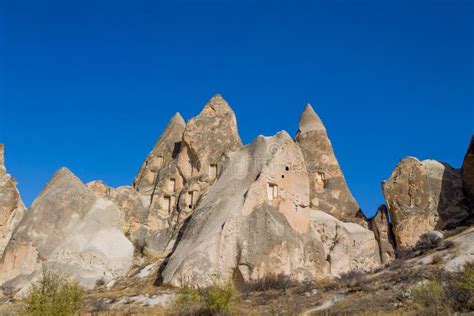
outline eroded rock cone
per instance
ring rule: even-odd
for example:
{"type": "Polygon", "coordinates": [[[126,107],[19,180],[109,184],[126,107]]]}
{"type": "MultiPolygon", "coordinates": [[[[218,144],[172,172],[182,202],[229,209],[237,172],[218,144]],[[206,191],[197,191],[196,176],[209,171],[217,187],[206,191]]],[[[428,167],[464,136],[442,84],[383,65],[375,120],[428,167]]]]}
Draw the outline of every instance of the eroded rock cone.
{"type": "Polygon", "coordinates": [[[430,231],[454,228],[469,216],[469,212],[463,189],[463,184],[460,170],[455,169],[446,164],[433,160],[420,161],[412,157],[407,157],[400,162],[392,173],[389,179],[383,182],[382,186],[386,202],[391,216],[394,235],[396,240],[397,249],[402,249],[415,245],[421,235],[430,231]]]}
{"type": "Polygon", "coordinates": [[[25,207],[18,192],[15,179],[7,173],[4,164],[4,145],[0,143],[0,257],[1,257],[6,246],[9,241],[14,230],[24,215],[26,211],[25,207]]]}
{"type": "Polygon", "coordinates": [[[298,132],[295,138],[303,153],[310,183],[310,193],[311,207],[329,214],[343,221],[352,222],[357,222],[362,225],[366,226],[365,220],[362,218],[359,206],[352,195],[346,183],[344,176],[334,153],[332,145],[329,139],[325,128],[321,120],[309,103],[305,108],[300,119],[298,132]]]}
{"type": "Polygon", "coordinates": [[[162,271],[162,282],[178,286],[206,287],[215,283],[233,278],[237,283],[255,281],[268,276],[283,274],[297,280],[310,280],[355,269],[369,268],[377,265],[376,244],[373,233],[356,224],[347,226],[330,215],[309,209],[310,195],[309,180],[305,167],[303,153],[286,132],[282,132],[273,137],[260,136],[251,144],[235,152],[230,153],[223,167],[222,174],[201,201],[186,227],[183,236],[162,271]],[[345,251],[349,248],[357,249],[357,253],[345,251]],[[325,234],[330,230],[335,234],[325,234]],[[338,262],[332,266],[331,261],[338,262]]]}
{"type": "Polygon", "coordinates": [[[236,150],[242,146],[238,132],[235,114],[224,99],[219,95],[215,95],[208,102],[198,116],[192,119],[185,125],[184,120],[178,115],[173,118],[155,147],[148,157],[135,180],[134,186],[144,198],[147,211],[147,221],[148,231],[145,244],[145,253],[152,256],[165,257],[171,253],[186,221],[193,212],[201,197],[215,181],[222,168],[222,161],[227,153],[236,150]],[[148,171],[152,164],[153,170],[148,171]]]}
{"type": "Polygon", "coordinates": [[[11,290],[23,287],[40,274],[43,264],[61,269],[74,278],[83,286],[90,288],[94,286],[98,280],[107,281],[115,277],[125,274],[133,261],[133,246],[121,231],[120,220],[120,212],[112,202],[97,197],[73,174],[67,168],[62,168],[56,173],[33,203],[31,208],[26,214],[18,226],[6,248],[0,263],[0,284],[11,290]]]}

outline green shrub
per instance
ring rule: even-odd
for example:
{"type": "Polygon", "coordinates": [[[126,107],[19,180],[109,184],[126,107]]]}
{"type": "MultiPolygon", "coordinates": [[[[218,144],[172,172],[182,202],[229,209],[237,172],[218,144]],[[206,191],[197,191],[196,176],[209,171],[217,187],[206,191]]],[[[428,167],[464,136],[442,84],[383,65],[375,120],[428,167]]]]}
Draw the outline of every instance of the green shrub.
{"type": "Polygon", "coordinates": [[[181,315],[222,315],[228,313],[234,300],[237,298],[237,292],[232,282],[229,282],[222,285],[215,285],[206,289],[198,290],[200,289],[194,289],[186,286],[180,289],[174,304],[177,313],[181,315]]]}
{"type": "Polygon", "coordinates": [[[465,289],[470,291],[472,294],[474,291],[474,264],[467,264],[464,266],[464,270],[463,274],[460,279],[459,283],[461,287],[465,289]]]}
{"type": "Polygon", "coordinates": [[[237,295],[237,292],[232,282],[228,282],[222,286],[215,285],[208,289],[206,295],[206,300],[207,308],[216,313],[228,312],[230,307],[232,303],[235,299],[237,295]]]}
{"type": "Polygon", "coordinates": [[[78,284],[57,271],[51,270],[44,268],[40,279],[32,285],[32,287],[26,299],[26,307],[24,313],[25,315],[46,316],[61,316],[74,315],[80,311],[84,302],[84,292],[78,284]]]}
{"type": "Polygon", "coordinates": [[[180,314],[199,314],[198,311],[202,310],[204,303],[204,298],[202,294],[199,290],[195,289],[186,286],[181,288],[178,292],[177,297],[174,304],[176,311],[180,314]]]}

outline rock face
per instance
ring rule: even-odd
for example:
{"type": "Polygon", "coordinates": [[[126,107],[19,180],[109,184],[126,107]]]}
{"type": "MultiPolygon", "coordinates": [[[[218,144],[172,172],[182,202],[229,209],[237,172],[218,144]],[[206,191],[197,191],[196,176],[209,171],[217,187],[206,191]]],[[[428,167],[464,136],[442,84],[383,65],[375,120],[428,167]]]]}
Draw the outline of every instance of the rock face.
{"type": "Polygon", "coordinates": [[[4,164],[4,145],[0,143],[0,257],[1,257],[6,246],[9,241],[14,230],[24,215],[26,210],[16,186],[16,181],[6,171],[4,164]]]}
{"type": "Polygon", "coordinates": [[[239,149],[242,145],[238,132],[235,115],[224,99],[219,95],[215,95],[205,106],[201,113],[186,124],[179,114],[175,115],[141,168],[134,182],[133,186],[142,196],[147,213],[147,220],[146,224],[148,228],[144,251],[149,255],[160,257],[165,257],[171,253],[186,221],[193,212],[201,197],[215,181],[222,168],[222,162],[226,153],[239,149]]]}
{"type": "Polygon", "coordinates": [[[145,240],[147,232],[146,219],[147,213],[140,196],[136,190],[129,186],[124,186],[116,188],[109,187],[103,181],[92,181],[86,185],[98,197],[113,202],[120,212],[120,218],[121,230],[134,245],[136,250],[140,252],[145,245],[145,240]]]}
{"type": "Polygon", "coordinates": [[[395,241],[392,230],[392,226],[389,220],[389,215],[387,207],[385,205],[381,205],[378,209],[376,213],[369,221],[369,227],[374,233],[376,239],[378,243],[380,258],[383,264],[389,262],[395,258],[395,241]]]}
{"type": "Polygon", "coordinates": [[[7,282],[7,287],[14,289],[24,286],[37,276],[41,270],[43,264],[61,269],[79,281],[81,285],[90,288],[94,286],[97,280],[107,281],[115,277],[123,275],[131,265],[133,258],[133,245],[124,235],[121,230],[120,213],[116,206],[109,201],[97,197],[75,176],[68,169],[62,168],[53,177],[33,203],[31,208],[21,221],[6,248],[0,263],[0,284],[7,282]]]}
{"type": "Polygon", "coordinates": [[[284,274],[298,280],[317,279],[331,274],[336,274],[354,269],[365,269],[378,265],[377,249],[373,233],[358,225],[343,223],[329,215],[310,209],[310,192],[309,181],[305,166],[303,153],[286,132],[281,132],[272,138],[260,136],[251,144],[228,155],[219,178],[202,199],[190,220],[179,243],[167,262],[162,273],[163,282],[177,286],[188,285],[196,287],[208,286],[217,281],[232,279],[238,283],[254,281],[270,275],[284,274]],[[355,245],[366,250],[363,254],[356,250],[344,252],[355,245]],[[335,254],[343,256],[336,262],[335,254]]]}
{"type": "Polygon", "coordinates": [[[361,213],[358,205],[348,188],[344,176],[334,153],[332,145],[329,139],[325,128],[321,120],[309,103],[300,117],[299,129],[295,139],[303,153],[310,182],[310,193],[311,207],[329,214],[343,221],[352,222],[357,222],[365,226],[366,224],[361,213]]]}
{"type": "Polygon", "coordinates": [[[397,249],[403,249],[414,245],[422,234],[434,230],[440,230],[452,228],[469,217],[469,209],[463,191],[463,184],[460,170],[454,169],[448,165],[434,160],[428,160],[420,161],[415,158],[409,157],[402,160],[393,172],[388,180],[384,181],[382,185],[385,198],[393,223],[393,229],[396,241],[397,249]]]}
{"type": "Polygon", "coordinates": [[[474,212],[474,136],[472,136],[468,150],[465,156],[462,168],[462,174],[463,184],[468,201],[471,211],[471,213],[474,212]]]}

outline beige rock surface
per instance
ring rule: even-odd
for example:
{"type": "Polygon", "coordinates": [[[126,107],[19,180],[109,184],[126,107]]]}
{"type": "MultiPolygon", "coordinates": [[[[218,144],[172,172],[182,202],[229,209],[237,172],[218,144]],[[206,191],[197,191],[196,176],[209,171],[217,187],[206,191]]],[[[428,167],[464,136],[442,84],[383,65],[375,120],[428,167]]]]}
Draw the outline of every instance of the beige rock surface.
{"type": "Polygon", "coordinates": [[[9,241],[14,230],[26,212],[26,209],[22,201],[16,185],[15,179],[7,173],[4,164],[4,145],[0,143],[0,257],[1,257],[6,246],[9,241]]]}
{"type": "Polygon", "coordinates": [[[137,251],[139,251],[145,246],[145,239],[149,228],[146,226],[147,216],[147,211],[139,194],[136,190],[129,186],[123,186],[116,188],[109,187],[102,181],[98,180],[87,183],[87,187],[99,197],[110,201],[114,203],[120,212],[120,216],[121,230],[134,245],[137,251]]]}
{"type": "Polygon", "coordinates": [[[97,280],[102,279],[106,281],[126,273],[133,260],[133,246],[121,231],[120,212],[112,202],[97,197],[74,175],[67,168],[62,168],[56,173],[33,203],[30,209],[18,226],[6,248],[0,263],[0,283],[9,288],[21,288],[28,284],[39,272],[44,264],[59,268],[78,280],[81,285],[90,288],[94,286],[97,280]]]}
{"type": "Polygon", "coordinates": [[[165,257],[172,251],[186,221],[193,212],[201,197],[215,181],[221,171],[223,157],[228,153],[241,147],[242,143],[238,134],[236,118],[234,113],[225,100],[219,95],[215,95],[208,102],[199,115],[185,124],[183,119],[178,115],[173,118],[145,162],[135,180],[133,187],[137,189],[145,201],[150,200],[149,204],[145,203],[147,210],[147,220],[146,224],[148,229],[144,250],[146,254],[159,257],[165,257]],[[154,172],[149,171],[150,165],[154,167],[154,172]]]}
{"type": "Polygon", "coordinates": [[[315,226],[330,222],[334,223],[334,231],[344,231],[347,247],[355,245],[364,245],[364,250],[372,249],[371,255],[363,254],[372,258],[367,260],[357,253],[359,259],[349,258],[340,265],[334,264],[334,274],[353,269],[377,265],[376,245],[373,233],[358,225],[348,226],[329,215],[325,219],[317,218],[309,206],[310,188],[302,152],[285,131],[273,137],[259,136],[254,142],[238,151],[229,154],[219,178],[202,200],[192,217],[176,249],[169,259],[162,273],[163,282],[177,286],[188,285],[198,287],[211,285],[215,282],[232,278],[238,283],[253,281],[274,274],[285,274],[297,280],[319,279],[331,273],[331,263],[327,261],[326,251],[330,252],[328,239],[336,240],[339,245],[339,237],[326,235],[323,229],[318,231],[315,226]]]}
{"type": "Polygon", "coordinates": [[[381,205],[378,209],[376,213],[369,221],[369,229],[373,231],[378,244],[380,257],[382,262],[385,263],[389,262],[395,258],[395,241],[392,230],[392,226],[389,220],[389,215],[387,207],[385,205],[381,205]]]}
{"type": "Polygon", "coordinates": [[[421,235],[429,231],[453,228],[469,216],[469,212],[463,190],[463,185],[460,171],[440,162],[433,160],[420,161],[412,156],[402,160],[393,172],[388,180],[384,181],[382,185],[385,198],[393,223],[393,230],[396,241],[397,248],[402,249],[415,245],[421,235]]]}
{"type": "Polygon", "coordinates": [[[333,150],[332,144],[329,139],[325,128],[321,120],[309,103],[302,113],[299,124],[299,129],[295,139],[303,153],[310,181],[310,191],[311,207],[315,209],[328,213],[343,221],[352,222],[357,222],[362,225],[367,225],[361,213],[360,208],[351,193],[347,185],[343,174],[333,150]]]}

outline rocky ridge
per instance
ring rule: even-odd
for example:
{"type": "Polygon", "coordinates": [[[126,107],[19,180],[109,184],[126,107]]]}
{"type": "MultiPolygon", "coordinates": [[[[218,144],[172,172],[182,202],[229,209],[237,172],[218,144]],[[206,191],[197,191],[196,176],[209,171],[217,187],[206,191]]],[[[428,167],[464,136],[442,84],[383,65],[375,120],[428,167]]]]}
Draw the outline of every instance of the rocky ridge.
{"type": "MultiPolygon", "coordinates": [[[[114,280],[127,277],[133,266],[145,262],[152,262],[157,266],[156,277],[158,283],[176,286],[206,287],[220,281],[232,280],[239,287],[271,276],[282,275],[297,281],[314,281],[338,277],[352,271],[373,271],[394,260],[399,251],[415,246],[423,235],[435,231],[445,231],[472,224],[473,213],[472,200],[473,149],[472,139],[461,170],[434,160],[421,161],[411,157],[403,159],[383,185],[386,204],[381,206],[373,218],[366,220],[348,187],[324,125],[309,103],[301,115],[297,135],[293,138],[284,131],[270,137],[259,136],[251,144],[243,146],[238,132],[235,114],[222,96],[216,95],[207,102],[200,114],[186,123],[179,113],[173,117],[140,168],[131,186],[112,188],[101,181],[92,181],[86,185],[66,168],[59,169],[27,211],[22,203],[14,181],[3,166],[3,145],[0,149],[0,248],[3,252],[0,263],[0,283],[5,293],[24,290],[40,274],[42,266],[51,266],[65,271],[86,287],[93,288],[98,281],[113,284],[114,280]]],[[[460,261],[467,262],[474,260],[474,254],[468,253],[460,261]]]]}

